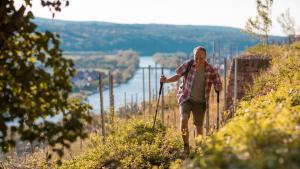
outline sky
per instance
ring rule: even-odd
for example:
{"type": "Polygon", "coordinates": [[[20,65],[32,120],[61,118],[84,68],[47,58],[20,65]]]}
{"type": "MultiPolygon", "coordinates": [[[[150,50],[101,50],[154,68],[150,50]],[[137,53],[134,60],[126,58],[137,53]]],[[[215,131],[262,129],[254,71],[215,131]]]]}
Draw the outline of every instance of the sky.
{"type": "MultiPolygon", "coordinates": [[[[83,0],[70,0],[70,5],[62,10],[62,12],[56,14],[55,19],[79,21],[102,21],[118,23],[157,23],[166,24],[189,25],[206,25],[227,26],[240,28],[244,28],[246,22],[249,17],[256,17],[256,0],[83,0]]],[[[288,8],[290,9],[290,14],[294,17],[299,32],[300,34],[300,0],[274,0],[271,16],[273,21],[273,25],[270,33],[273,35],[283,35],[281,28],[277,21],[277,17],[288,8]]],[[[40,4],[40,0],[33,0],[33,6],[32,10],[35,16],[46,18],[53,18],[47,8],[43,8],[40,4]]]]}

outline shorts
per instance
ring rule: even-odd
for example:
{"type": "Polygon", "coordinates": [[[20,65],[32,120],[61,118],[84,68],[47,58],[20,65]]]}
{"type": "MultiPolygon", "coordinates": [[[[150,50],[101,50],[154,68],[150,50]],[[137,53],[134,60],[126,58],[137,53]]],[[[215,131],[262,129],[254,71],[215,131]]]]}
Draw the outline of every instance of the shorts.
{"type": "Polygon", "coordinates": [[[188,119],[186,120],[187,122],[190,116],[190,112],[192,111],[193,115],[193,121],[194,125],[200,126],[204,125],[203,124],[206,108],[206,103],[204,102],[196,102],[190,99],[180,105],[180,111],[181,119],[188,119]]]}

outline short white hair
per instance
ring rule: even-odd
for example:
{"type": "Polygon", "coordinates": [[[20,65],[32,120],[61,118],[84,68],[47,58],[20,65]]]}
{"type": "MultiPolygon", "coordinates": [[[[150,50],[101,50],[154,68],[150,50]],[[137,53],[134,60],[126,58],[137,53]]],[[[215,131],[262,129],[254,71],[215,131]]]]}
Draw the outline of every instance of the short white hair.
{"type": "Polygon", "coordinates": [[[196,47],[195,47],[193,51],[194,55],[199,51],[201,50],[204,51],[204,52],[206,56],[206,49],[202,46],[198,46],[196,47]]]}

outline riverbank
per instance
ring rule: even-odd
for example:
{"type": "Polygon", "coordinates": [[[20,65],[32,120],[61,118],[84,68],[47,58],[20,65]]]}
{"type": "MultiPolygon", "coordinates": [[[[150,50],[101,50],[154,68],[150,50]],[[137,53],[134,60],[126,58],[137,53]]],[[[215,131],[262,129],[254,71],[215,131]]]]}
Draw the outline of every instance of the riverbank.
{"type": "MultiPolygon", "coordinates": [[[[120,84],[114,86],[114,97],[115,107],[118,108],[124,106],[126,101],[126,104],[131,104],[131,102],[136,102],[137,99],[140,104],[143,100],[148,101],[149,99],[149,90],[150,92],[150,99],[155,98],[157,94],[159,86],[159,78],[162,70],[156,70],[151,69],[150,74],[150,84],[149,81],[149,69],[144,69],[144,90],[143,89],[143,69],[137,69],[135,73],[132,78],[125,83],[120,84]],[[143,96],[143,91],[145,92],[143,96]],[[150,86],[150,91],[149,89],[150,86]]],[[[93,108],[93,112],[99,113],[100,110],[99,105],[100,99],[98,91],[97,93],[88,96],[87,101],[93,108]]],[[[149,65],[154,68],[155,64],[151,56],[141,56],[140,59],[139,67],[148,67],[149,65]]],[[[109,90],[104,90],[103,92],[104,106],[104,110],[108,110],[109,106],[109,90]]],[[[173,84],[164,84],[165,93],[168,92],[172,85],[176,85],[175,83],[173,84]]],[[[164,70],[164,76],[170,76],[176,72],[168,70],[164,70]]]]}
{"type": "MultiPolygon", "coordinates": [[[[100,86],[95,86],[93,87],[88,90],[72,91],[71,96],[83,99],[84,100],[88,97],[95,94],[99,93],[99,89],[98,87],[100,86]]],[[[138,69],[136,69],[130,77],[131,78],[126,79],[126,81],[118,83],[114,82],[113,87],[115,88],[120,86],[121,85],[128,83],[134,76],[137,72],[138,69]]],[[[108,90],[109,88],[108,84],[107,84],[103,86],[103,90],[104,92],[108,90]]],[[[97,82],[99,82],[98,80],[97,82]]]]}
{"type": "Polygon", "coordinates": [[[71,80],[73,88],[72,93],[76,95],[86,96],[94,94],[98,91],[99,75],[101,75],[103,82],[104,88],[108,88],[109,76],[109,72],[114,78],[114,84],[122,84],[128,82],[133,76],[136,72],[139,66],[139,56],[137,52],[130,50],[126,50],[124,51],[120,51],[114,54],[93,53],[89,52],[84,53],[84,52],[67,53],[63,56],[73,60],[77,71],[75,75],[71,80]]]}
{"type": "Polygon", "coordinates": [[[174,70],[181,64],[182,60],[186,60],[188,59],[188,55],[185,53],[181,52],[178,52],[174,53],[156,53],[152,56],[155,63],[161,65],[162,65],[167,68],[174,69],[174,70]]]}

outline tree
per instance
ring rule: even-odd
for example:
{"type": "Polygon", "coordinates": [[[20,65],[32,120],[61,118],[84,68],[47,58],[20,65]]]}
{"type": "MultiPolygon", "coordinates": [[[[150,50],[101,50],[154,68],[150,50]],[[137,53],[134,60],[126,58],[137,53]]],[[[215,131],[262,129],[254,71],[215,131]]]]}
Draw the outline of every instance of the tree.
{"type": "Polygon", "coordinates": [[[249,18],[246,24],[244,32],[257,36],[262,40],[264,44],[268,44],[269,35],[268,34],[272,25],[272,21],[270,17],[271,9],[272,3],[273,5],[273,0],[256,0],[257,8],[257,15],[254,20],[253,18],[249,18]]]}
{"type": "MultiPolygon", "coordinates": [[[[60,155],[63,155],[63,147],[69,147],[70,143],[76,140],[77,137],[83,138],[87,136],[86,132],[82,129],[84,124],[92,121],[89,112],[91,106],[68,96],[72,88],[70,80],[75,75],[75,71],[73,60],[62,58],[62,51],[59,47],[59,36],[48,31],[44,32],[40,32],[36,30],[36,26],[32,21],[34,15],[30,10],[32,6],[32,0],[25,0],[18,10],[14,5],[14,0],[1,0],[0,3],[0,150],[7,152],[9,148],[15,146],[18,136],[18,140],[33,142],[45,142],[51,146],[62,145],[52,149],[60,155]],[[58,121],[53,120],[54,117],[59,117],[58,121]]],[[[55,12],[60,11],[63,5],[68,6],[69,2],[66,0],[41,0],[41,4],[49,9],[54,16],[55,12]]]]}
{"type": "Polygon", "coordinates": [[[295,20],[290,14],[290,12],[288,8],[286,11],[281,14],[280,15],[277,19],[278,23],[281,25],[283,32],[287,35],[289,39],[289,43],[290,43],[295,39],[296,33],[295,20]]]}

